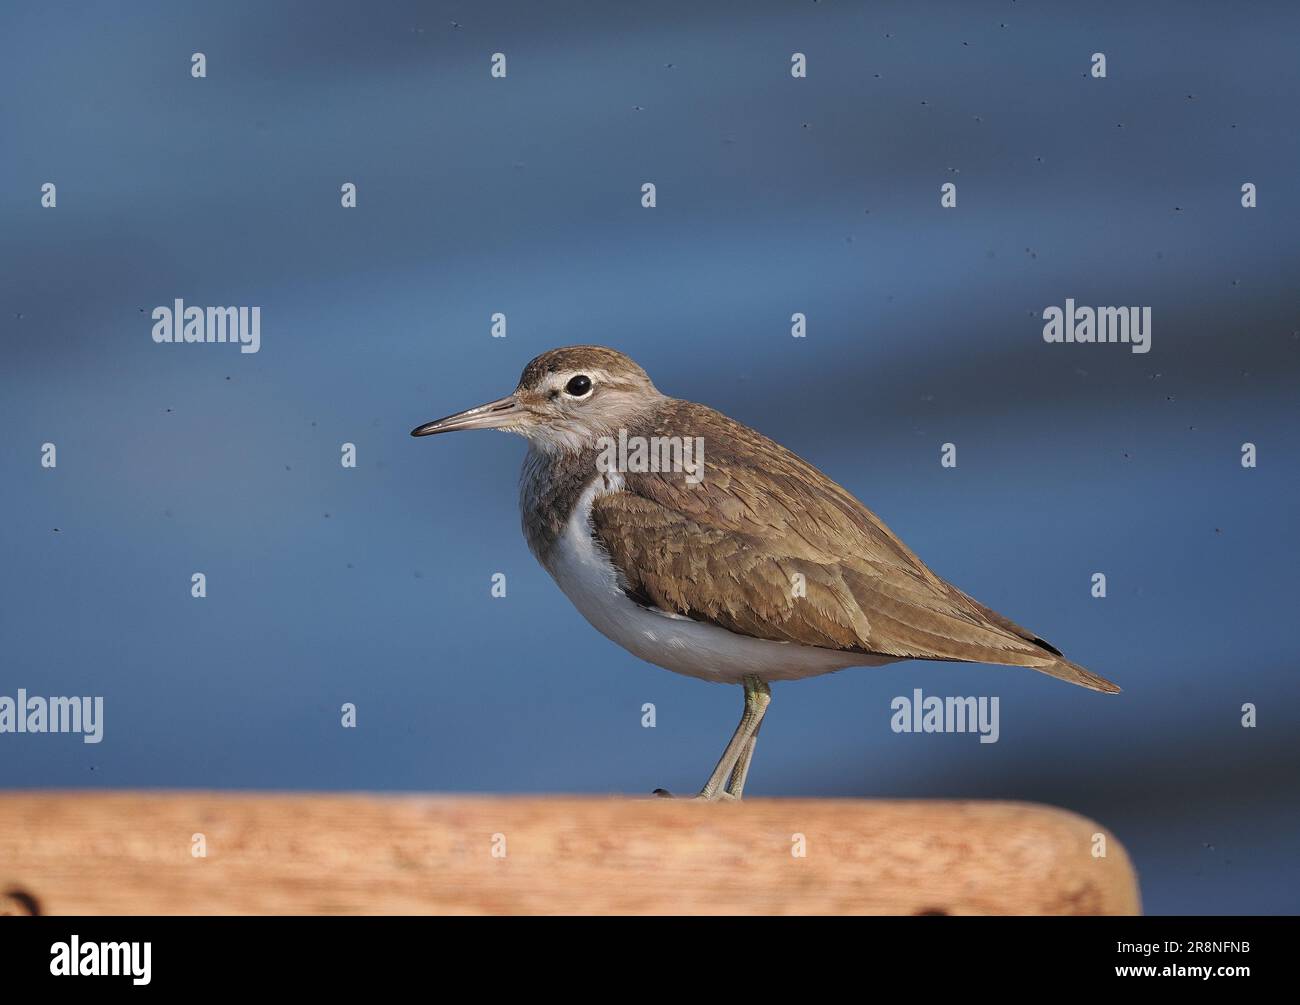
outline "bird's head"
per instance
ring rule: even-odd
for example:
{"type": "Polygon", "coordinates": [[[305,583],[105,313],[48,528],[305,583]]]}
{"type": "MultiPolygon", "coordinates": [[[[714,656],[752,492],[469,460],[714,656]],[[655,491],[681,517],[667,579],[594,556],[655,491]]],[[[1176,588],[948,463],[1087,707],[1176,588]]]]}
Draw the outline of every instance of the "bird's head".
{"type": "Polygon", "coordinates": [[[602,346],[572,346],[550,350],[533,359],[525,368],[515,390],[510,395],[425,424],[411,430],[414,437],[466,429],[492,428],[522,434],[537,448],[546,452],[577,451],[593,444],[601,437],[614,435],[664,399],[642,368],[626,355],[602,346]]]}

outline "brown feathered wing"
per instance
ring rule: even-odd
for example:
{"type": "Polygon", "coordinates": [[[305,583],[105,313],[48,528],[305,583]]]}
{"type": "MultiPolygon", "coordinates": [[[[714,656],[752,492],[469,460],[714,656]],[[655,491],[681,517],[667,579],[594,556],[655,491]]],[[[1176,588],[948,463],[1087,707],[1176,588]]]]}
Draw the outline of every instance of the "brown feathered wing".
{"type": "Polygon", "coordinates": [[[1118,693],[1118,686],[1065,659],[1054,647],[934,575],[872,512],[802,459],[753,430],[705,406],[674,400],[634,433],[647,436],[704,438],[704,478],[692,486],[683,472],[624,473],[625,490],[598,497],[592,509],[593,533],[609,554],[630,596],[642,603],[752,637],[882,656],[978,662],[1028,667],[1095,690],[1118,693]]]}

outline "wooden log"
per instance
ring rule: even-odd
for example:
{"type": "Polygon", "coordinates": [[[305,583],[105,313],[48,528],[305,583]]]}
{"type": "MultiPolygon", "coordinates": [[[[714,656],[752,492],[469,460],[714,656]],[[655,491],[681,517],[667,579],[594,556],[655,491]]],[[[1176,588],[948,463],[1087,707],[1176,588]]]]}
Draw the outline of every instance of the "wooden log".
{"type": "Polygon", "coordinates": [[[0,797],[0,913],[131,914],[1131,914],[1139,910],[1137,882],[1120,842],[1098,825],[1064,810],[1028,804],[985,802],[818,800],[763,800],[706,805],[684,800],[571,797],[500,797],[265,794],[129,791],[108,793],[8,792],[0,797]]]}

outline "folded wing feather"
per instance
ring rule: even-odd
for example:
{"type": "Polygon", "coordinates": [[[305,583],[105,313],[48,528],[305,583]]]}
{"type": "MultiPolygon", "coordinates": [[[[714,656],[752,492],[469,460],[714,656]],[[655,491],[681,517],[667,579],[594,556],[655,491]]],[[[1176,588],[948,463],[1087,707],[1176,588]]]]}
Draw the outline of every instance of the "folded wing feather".
{"type": "Polygon", "coordinates": [[[702,436],[705,447],[704,480],[693,486],[680,472],[624,473],[624,490],[596,498],[591,515],[594,535],[608,552],[628,594],[644,604],[757,638],[895,657],[981,662],[1029,667],[1096,690],[1119,691],[1115,685],[1064,659],[1055,648],[936,576],[866,507],[799,457],[752,430],[705,406],[675,401],[658,412],[644,436],[702,436]]]}

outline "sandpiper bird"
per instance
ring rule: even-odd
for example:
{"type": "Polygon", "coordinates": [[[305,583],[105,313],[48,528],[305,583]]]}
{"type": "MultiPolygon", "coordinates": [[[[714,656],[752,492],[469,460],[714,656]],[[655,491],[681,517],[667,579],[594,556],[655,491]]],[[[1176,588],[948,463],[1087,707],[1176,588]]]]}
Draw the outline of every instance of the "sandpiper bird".
{"type": "Polygon", "coordinates": [[[853,666],[876,666],[907,658],[1024,666],[1094,690],[1115,693],[1119,687],[1064,658],[1056,648],[933,574],[874,514],[819,470],[765,436],[706,406],[664,396],[635,361],[604,346],[575,346],[550,350],[527,364],[515,390],[506,397],[417,427],[413,437],[466,429],[494,428],[522,434],[529,443],[520,486],[523,526],[531,551],[595,629],[648,663],[703,680],[744,685],[744,710],[739,725],[698,797],[709,801],[741,798],[760,726],[770,701],[769,681],[801,679],[853,666]],[[618,453],[623,462],[610,464],[612,443],[677,444],[663,456],[682,463],[653,464],[658,455],[618,453]]]}

